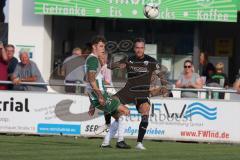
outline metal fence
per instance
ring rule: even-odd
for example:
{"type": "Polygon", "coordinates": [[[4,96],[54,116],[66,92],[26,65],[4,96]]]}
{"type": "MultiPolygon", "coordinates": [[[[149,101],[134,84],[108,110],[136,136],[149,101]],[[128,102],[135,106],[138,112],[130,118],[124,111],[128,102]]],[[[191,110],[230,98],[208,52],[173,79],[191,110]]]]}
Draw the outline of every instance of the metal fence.
{"type": "MultiPolygon", "coordinates": [[[[182,92],[187,92],[185,91],[192,92],[198,92],[198,95],[200,96],[199,92],[200,93],[204,93],[206,95],[205,98],[210,99],[214,98],[212,97],[213,93],[232,93],[236,94],[237,92],[236,90],[229,88],[231,89],[227,89],[218,87],[209,87],[205,86],[201,89],[185,88],[175,88],[174,86],[170,89],[168,89],[172,92],[178,92],[178,94],[182,92]]],[[[55,86],[63,86],[61,87],[70,86],[76,86],[76,88],[81,87],[85,87],[88,85],[85,83],[67,83],[63,80],[57,82],[57,81],[53,83],[47,82],[20,82],[20,84],[25,85],[35,85],[42,86],[40,85],[46,86],[50,86],[48,87],[55,86]]],[[[106,85],[106,88],[112,88],[119,89],[123,87],[124,86],[116,86],[106,85]]],[[[12,81],[0,81],[0,84],[13,84],[12,81]]],[[[174,97],[180,98],[182,97],[176,96],[172,96],[174,97]]],[[[239,100],[240,98],[240,93],[239,95],[239,100]]],[[[204,98],[203,96],[202,98],[204,98]]]]}

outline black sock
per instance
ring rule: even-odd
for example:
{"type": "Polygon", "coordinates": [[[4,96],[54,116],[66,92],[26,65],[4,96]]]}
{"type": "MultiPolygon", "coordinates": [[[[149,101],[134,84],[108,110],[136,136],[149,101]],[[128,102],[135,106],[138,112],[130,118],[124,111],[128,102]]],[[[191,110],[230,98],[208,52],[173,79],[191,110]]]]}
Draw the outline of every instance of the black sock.
{"type": "Polygon", "coordinates": [[[111,122],[111,115],[107,113],[104,114],[105,120],[105,124],[109,125],[111,122]]]}
{"type": "Polygon", "coordinates": [[[149,116],[147,115],[143,115],[139,126],[139,129],[137,142],[142,142],[147,129],[148,124],[148,120],[149,116]]]}

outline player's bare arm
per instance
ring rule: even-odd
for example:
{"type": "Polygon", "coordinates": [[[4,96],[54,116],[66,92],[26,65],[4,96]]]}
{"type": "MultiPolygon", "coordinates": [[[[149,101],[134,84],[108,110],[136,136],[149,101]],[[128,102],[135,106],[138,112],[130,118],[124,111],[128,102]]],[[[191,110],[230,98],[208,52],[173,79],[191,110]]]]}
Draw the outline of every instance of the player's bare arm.
{"type": "Polygon", "coordinates": [[[96,73],[94,72],[89,72],[87,73],[88,75],[88,79],[91,86],[93,90],[96,94],[98,97],[98,98],[100,105],[104,106],[105,104],[105,100],[100,90],[97,85],[96,80],[96,73]]]}

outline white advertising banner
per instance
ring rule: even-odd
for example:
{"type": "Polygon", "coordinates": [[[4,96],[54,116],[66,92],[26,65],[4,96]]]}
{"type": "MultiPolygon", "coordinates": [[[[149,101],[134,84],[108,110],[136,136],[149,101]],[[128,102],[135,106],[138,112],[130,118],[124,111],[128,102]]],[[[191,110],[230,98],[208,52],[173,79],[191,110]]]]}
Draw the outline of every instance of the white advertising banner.
{"type": "MultiPolygon", "coordinates": [[[[90,136],[95,136],[94,131],[97,127],[104,124],[103,112],[97,110],[93,117],[88,116],[89,100],[87,96],[64,94],[29,92],[22,92],[0,91],[0,133],[15,133],[38,134],[56,134],[90,136]]],[[[235,143],[240,143],[240,116],[238,115],[240,112],[240,102],[203,100],[191,99],[169,99],[153,98],[151,101],[151,115],[149,118],[149,125],[145,137],[151,139],[171,140],[194,141],[212,142],[235,143]]],[[[128,105],[128,106],[132,114],[124,119],[126,123],[125,136],[128,137],[136,138],[138,133],[138,126],[141,120],[141,118],[134,105],[128,105]]]]}

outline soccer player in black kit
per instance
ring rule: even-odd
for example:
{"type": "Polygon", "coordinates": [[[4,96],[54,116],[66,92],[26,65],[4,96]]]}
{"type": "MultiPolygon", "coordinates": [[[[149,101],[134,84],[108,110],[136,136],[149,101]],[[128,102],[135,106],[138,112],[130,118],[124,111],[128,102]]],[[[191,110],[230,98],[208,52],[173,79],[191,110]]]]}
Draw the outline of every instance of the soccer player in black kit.
{"type": "MultiPolygon", "coordinates": [[[[121,102],[121,103],[126,104],[134,103],[139,113],[141,113],[141,121],[139,125],[139,129],[137,141],[138,142],[135,148],[143,150],[146,149],[143,145],[142,142],[148,126],[149,113],[150,109],[150,103],[149,98],[150,94],[151,82],[152,73],[155,72],[160,79],[162,85],[159,91],[162,94],[168,93],[166,77],[167,74],[166,71],[161,71],[161,67],[157,61],[150,56],[144,54],[145,46],[145,41],[141,38],[137,38],[134,43],[134,49],[135,55],[128,58],[127,62],[124,63],[120,62],[119,67],[122,68],[126,67],[127,71],[128,77],[126,84],[121,90],[117,92],[115,96],[117,96],[121,102]]],[[[109,123],[110,119],[108,115],[105,116],[106,123],[109,123]]]]}

